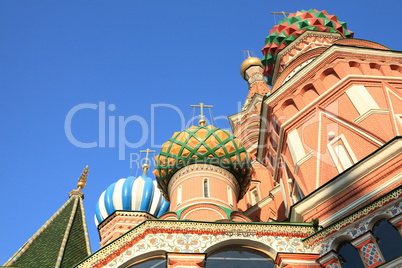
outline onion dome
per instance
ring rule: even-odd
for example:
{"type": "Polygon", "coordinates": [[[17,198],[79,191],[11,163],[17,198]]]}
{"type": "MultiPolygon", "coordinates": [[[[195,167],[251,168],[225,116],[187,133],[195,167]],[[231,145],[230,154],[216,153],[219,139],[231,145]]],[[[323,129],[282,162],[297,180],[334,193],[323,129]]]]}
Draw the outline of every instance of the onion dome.
{"type": "Polygon", "coordinates": [[[252,169],[248,154],[242,144],[232,135],[228,131],[209,125],[208,127],[202,124],[199,126],[193,126],[183,131],[174,133],[170,139],[162,145],[162,150],[155,158],[155,169],[154,173],[157,179],[160,189],[168,200],[167,189],[170,179],[175,172],[187,165],[199,163],[216,165],[229,171],[235,176],[239,184],[241,190],[240,197],[241,198],[249,185],[252,169]]]}
{"type": "Polygon", "coordinates": [[[262,61],[265,66],[264,75],[268,77],[270,82],[273,73],[275,60],[278,53],[285,47],[292,42],[299,36],[307,30],[316,31],[338,33],[347,38],[352,38],[354,33],[348,30],[346,23],[338,20],[337,16],[333,15],[329,15],[326,11],[320,11],[313,9],[307,11],[303,10],[289,15],[273,27],[265,41],[265,46],[262,50],[264,56],[263,57],[262,61]]]}
{"type": "Polygon", "coordinates": [[[165,199],[157,187],[157,182],[144,174],[143,174],[137,178],[131,176],[127,178],[123,178],[112,184],[102,193],[96,206],[95,219],[96,227],[105,219],[114,212],[118,210],[129,211],[139,211],[146,212],[156,217],[159,217],[169,209],[170,204],[165,199]]]}
{"type": "Polygon", "coordinates": [[[245,72],[249,67],[254,66],[261,66],[263,69],[264,67],[260,59],[256,57],[249,57],[245,60],[244,60],[240,67],[240,73],[244,80],[245,78],[245,72]]]}

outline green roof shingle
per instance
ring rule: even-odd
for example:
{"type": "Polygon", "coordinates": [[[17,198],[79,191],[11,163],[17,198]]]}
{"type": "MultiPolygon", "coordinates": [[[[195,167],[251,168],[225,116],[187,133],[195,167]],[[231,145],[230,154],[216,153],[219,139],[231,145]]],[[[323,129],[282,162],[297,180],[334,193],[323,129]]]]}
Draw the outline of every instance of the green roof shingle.
{"type": "Polygon", "coordinates": [[[90,254],[89,243],[81,195],[72,195],[66,203],[38,230],[10,259],[5,265],[6,266],[29,268],[46,267],[71,267],[78,262],[86,257],[90,254]]]}

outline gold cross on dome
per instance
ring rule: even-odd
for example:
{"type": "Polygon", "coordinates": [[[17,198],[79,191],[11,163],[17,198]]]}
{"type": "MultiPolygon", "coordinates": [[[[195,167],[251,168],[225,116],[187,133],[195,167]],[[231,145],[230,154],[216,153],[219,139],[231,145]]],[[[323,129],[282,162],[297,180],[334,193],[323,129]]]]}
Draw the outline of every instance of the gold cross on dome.
{"type": "Polygon", "coordinates": [[[247,58],[250,58],[252,54],[253,56],[254,54],[254,52],[249,50],[245,50],[241,51],[244,53],[245,56],[247,52],[247,58]]]}
{"type": "Polygon", "coordinates": [[[142,166],[144,176],[149,169],[149,166],[150,168],[148,161],[149,163],[149,159],[148,157],[150,152],[157,152],[154,150],[147,149],[145,150],[141,150],[140,153],[146,152],[144,153],[146,153],[145,160],[144,158],[145,162],[142,166]]]}
{"type": "Polygon", "coordinates": [[[200,118],[199,122],[198,122],[200,126],[205,126],[206,124],[206,119],[205,121],[204,116],[205,118],[203,110],[205,108],[211,108],[214,106],[210,105],[206,105],[203,103],[198,104],[200,105],[190,105],[190,107],[200,107],[200,118]]]}
{"type": "Polygon", "coordinates": [[[286,18],[286,15],[292,14],[288,12],[280,11],[282,12],[271,12],[271,14],[280,14],[285,16],[286,18]]]}

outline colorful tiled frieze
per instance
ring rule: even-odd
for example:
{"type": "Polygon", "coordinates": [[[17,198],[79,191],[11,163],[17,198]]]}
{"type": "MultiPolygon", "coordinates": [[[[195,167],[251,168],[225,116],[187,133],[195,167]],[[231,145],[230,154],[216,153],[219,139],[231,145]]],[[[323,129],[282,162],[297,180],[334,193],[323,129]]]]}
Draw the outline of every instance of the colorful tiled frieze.
{"type": "Polygon", "coordinates": [[[207,252],[211,247],[228,244],[254,245],[257,243],[261,248],[265,248],[267,252],[274,256],[277,252],[302,253],[311,253],[311,250],[305,247],[301,240],[314,232],[314,227],[310,224],[270,224],[218,223],[187,221],[173,221],[149,220],[129,231],[118,239],[107,245],[75,267],[118,267],[123,264],[130,262],[133,258],[153,252],[167,252],[200,253],[207,252]]]}
{"type": "Polygon", "coordinates": [[[311,236],[303,240],[306,245],[314,248],[314,251],[318,251],[322,255],[328,252],[333,248],[335,239],[341,236],[346,236],[352,239],[354,239],[369,231],[375,221],[381,218],[391,218],[402,213],[402,189],[400,187],[373,202],[369,205],[357,211],[311,236]]]}

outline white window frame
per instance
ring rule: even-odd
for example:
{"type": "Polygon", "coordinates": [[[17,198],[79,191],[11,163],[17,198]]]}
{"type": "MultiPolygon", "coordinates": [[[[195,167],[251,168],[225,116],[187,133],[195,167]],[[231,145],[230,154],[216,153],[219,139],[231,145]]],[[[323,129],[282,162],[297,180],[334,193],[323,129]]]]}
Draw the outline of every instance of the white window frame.
{"type": "Polygon", "coordinates": [[[351,165],[355,164],[358,160],[354,154],[352,149],[343,134],[342,134],[335,138],[329,143],[327,145],[328,150],[339,173],[340,173],[349,167],[349,166],[345,167],[344,164],[340,158],[339,154],[334,149],[337,144],[345,146],[344,147],[346,152],[349,156],[352,161],[351,165]]]}

